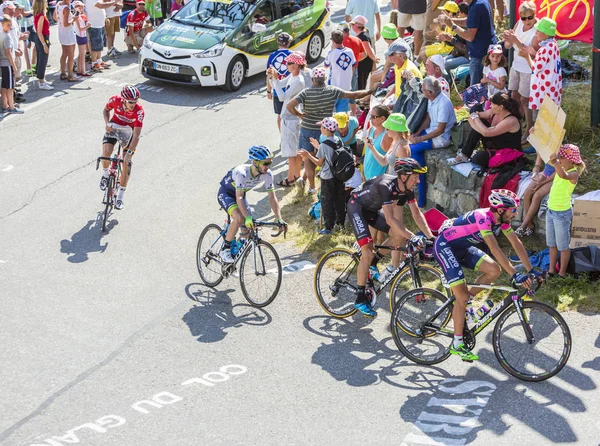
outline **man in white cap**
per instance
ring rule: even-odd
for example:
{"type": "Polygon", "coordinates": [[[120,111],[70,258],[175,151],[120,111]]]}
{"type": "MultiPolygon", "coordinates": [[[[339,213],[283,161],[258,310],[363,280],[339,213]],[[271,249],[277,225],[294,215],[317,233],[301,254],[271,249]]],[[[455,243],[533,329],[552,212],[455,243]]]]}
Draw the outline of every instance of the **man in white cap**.
{"type": "Polygon", "coordinates": [[[448,75],[445,66],[444,56],[437,54],[428,58],[425,64],[427,76],[432,76],[439,80],[441,85],[443,94],[450,98],[450,89],[449,85],[444,76],[448,75]]]}
{"type": "Polygon", "coordinates": [[[381,27],[381,16],[379,6],[377,0],[349,0],[345,10],[345,21],[350,23],[353,18],[360,15],[366,17],[366,28],[368,29],[371,39],[373,48],[375,48],[376,41],[380,39],[381,27]],[[375,30],[375,24],[377,25],[375,30]]]}

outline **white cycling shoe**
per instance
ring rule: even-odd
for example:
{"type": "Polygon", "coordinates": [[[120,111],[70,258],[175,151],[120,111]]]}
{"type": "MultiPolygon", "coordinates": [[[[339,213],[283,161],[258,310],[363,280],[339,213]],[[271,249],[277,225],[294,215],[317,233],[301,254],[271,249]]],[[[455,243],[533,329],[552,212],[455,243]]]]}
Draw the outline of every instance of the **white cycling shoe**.
{"type": "Polygon", "coordinates": [[[219,256],[224,263],[233,263],[234,261],[233,257],[232,257],[230,249],[223,249],[219,254],[219,256]]]}
{"type": "Polygon", "coordinates": [[[115,205],[115,209],[119,210],[123,209],[124,205],[124,204],[123,200],[117,200],[115,205]]]}
{"type": "Polygon", "coordinates": [[[101,178],[100,184],[100,188],[103,192],[104,191],[107,189],[108,183],[108,178],[103,176],[101,178]]]}

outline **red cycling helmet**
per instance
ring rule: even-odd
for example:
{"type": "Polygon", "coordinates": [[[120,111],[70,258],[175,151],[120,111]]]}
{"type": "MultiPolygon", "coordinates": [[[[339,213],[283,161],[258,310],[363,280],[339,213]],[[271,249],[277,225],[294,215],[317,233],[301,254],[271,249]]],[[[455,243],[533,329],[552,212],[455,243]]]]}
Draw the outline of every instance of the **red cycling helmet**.
{"type": "Polygon", "coordinates": [[[132,85],[126,85],[122,88],[121,93],[121,97],[126,100],[138,100],[140,97],[140,93],[138,89],[134,86],[132,85]]]}

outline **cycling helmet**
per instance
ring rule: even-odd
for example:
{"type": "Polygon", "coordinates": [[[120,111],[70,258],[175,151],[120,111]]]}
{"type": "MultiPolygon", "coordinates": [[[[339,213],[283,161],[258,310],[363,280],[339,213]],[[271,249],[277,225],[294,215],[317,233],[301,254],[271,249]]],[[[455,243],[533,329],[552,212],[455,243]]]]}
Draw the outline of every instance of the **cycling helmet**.
{"type": "Polygon", "coordinates": [[[285,32],[283,32],[279,34],[277,38],[277,43],[280,45],[289,45],[292,40],[292,36],[289,34],[285,32]]]}
{"type": "Polygon", "coordinates": [[[272,153],[268,147],[261,145],[255,145],[250,148],[248,152],[250,160],[261,161],[273,157],[272,153]]]}
{"type": "Polygon", "coordinates": [[[140,98],[140,94],[138,88],[132,85],[126,85],[122,88],[121,92],[121,96],[123,99],[130,100],[136,100],[140,98]]]}
{"type": "Polygon", "coordinates": [[[395,161],[394,168],[397,175],[401,175],[422,174],[427,173],[427,167],[421,167],[419,163],[415,160],[411,158],[399,158],[395,161]]]}
{"type": "Polygon", "coordinates": [[[497,189],[492,191],[488,198],[492,209],[513,208],[518,207],[520,203],[519,197],[513,192],[509,190],[505,189],[497,189]]]}

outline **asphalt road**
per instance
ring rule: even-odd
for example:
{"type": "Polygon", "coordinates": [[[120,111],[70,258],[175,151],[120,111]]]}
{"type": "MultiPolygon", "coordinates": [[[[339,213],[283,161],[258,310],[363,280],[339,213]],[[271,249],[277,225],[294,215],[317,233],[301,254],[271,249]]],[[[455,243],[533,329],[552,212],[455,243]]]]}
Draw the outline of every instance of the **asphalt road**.
{"type": "MultiPolygon", "coordinates": [[[[328,444],[540,444],[571,443],[597,446],[599,437],[600,316],[571,313],[565,315],[573,334],[573,350],[569,363],[559,375],[541,384],[524,383],[508,376],[495,360],[490,342],[491,331],[478,340],[479,363],[467,364],[453,358],[433,368],[418,367],[402,357],[389,336],[389,313],[383,309],[372,323],[359,316],[341,321],[326,317],[313,297],[311,265],[303,263],[305,270],[285,275],[279,297],[264,311],[247,306],[234,277],[212,290],[201,285],[195,263],[196,240],[204,225],[224,220],[215,199],[218,183],[228,168],[244,161],[248,144],[259,143],[277,147],[278,137],[270,103],[266,100],[261,75],[248,80],[239,93],[226,93],[218,89],[192,89],[146,81],[137,73],[135,57],[123,55],[110,70],[76,85],[56,81],[54,94],[34,90],[26,95],[25,114],[0,121],[0,282],[2,289],[0,320],[0,390],[4,402],[0,407],[0,443],[8,445],[55,445],[328,444]],[[117,93],[124,82],[141,85],[146,118],[124,210],[114,214],[108,234],[102,235],[97,221],[102,199],[95,164],[103,132],[102,109],[109,96],[117,93]]],[[[277,245],[284,264],[303,262],[306,257],[289,243],[277,245]]],[[[52,47],[51,64],[58,67],[58,46],[52,47]]],[[[251,192],[249,201],[264,203],[264,195],[251,192]]],[[[285,167],[278,158],[277,171],[285,167]]]]}

